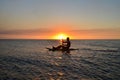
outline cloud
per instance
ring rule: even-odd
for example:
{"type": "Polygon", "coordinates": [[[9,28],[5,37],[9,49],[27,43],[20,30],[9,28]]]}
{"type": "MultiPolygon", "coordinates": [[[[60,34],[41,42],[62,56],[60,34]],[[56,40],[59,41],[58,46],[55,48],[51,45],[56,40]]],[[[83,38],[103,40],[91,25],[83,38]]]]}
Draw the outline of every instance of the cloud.
{"type": "Polygon", "coordinates": [[[36,34],[42,34],[50,32],[52,32],[52,30],[48,29],[25,29],[27,30],[23,29],[25,30],[20,29],[18,30],[19,29],[15,30],[4,30],[6,29],[2,30],[4,29],[0,30],[0,35],[23,35],[36,34]]]}
{"type": "MultiPolygon", "coordinates": [[[[41,29],[22,29],[24,30],[20,29],[14,30],[1,29],[0,32],[0,36],[1,40],[3,38],[23,38],[21,39],[27,38],[31,38],[35,39],[36,37],[36,39],[41,38],[39,39],[45,38],[43,39],[48,38],[49,38],[57,33],[60,33],[55,30],[57,29],[52,30],[54,29],[39,28],[41,29]]],[[[85,29],[69,30],[65,32],[69,34],[67,35],[71,34],[69,35],[74,36],[74,38],[79,39],[120,39],[120,29],[118,28],[116,29],[85,29]]]]}
{"type": "Polygon", "coordinates": [[[74,35],[76,38],[83,39],[120,39],[120,29],[119,28],[117,29],[83,29],[79,30],[81,29],[77,30],[71,30],[70,33],[74,35]]]}
{"type": "Polygon", "coordinates": [[[20,29],[14,30],[16,29],[12,30],[2,29],[0,31],[0,39],[47,39],[51,37],[52,34],[53,36],[53,30],[49,29],[42,28],[38,29],[20,29]]]}
{"type": "Polygon", "coordinates": [[[120,29],[119,28],[117,29],[83,29],[79,30],[81,29],[77,30],[71,30],[71,32],[78,33],[87,33],[92,34],[97,33],[95,34],[100,34],[107,33],[105,34],[110,33],[117,33],[115,34],[120,33],[120,29]]]}

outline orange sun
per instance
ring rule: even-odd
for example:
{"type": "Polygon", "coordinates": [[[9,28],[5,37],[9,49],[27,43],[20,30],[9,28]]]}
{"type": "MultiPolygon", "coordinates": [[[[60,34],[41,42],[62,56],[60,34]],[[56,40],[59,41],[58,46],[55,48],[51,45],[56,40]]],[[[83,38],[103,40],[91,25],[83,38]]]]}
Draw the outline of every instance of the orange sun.
{"type": "Polygon", "coordinates": [[[56,35],[52,38],[55,39],[65,39],[69,36],[65,35],[67,34],[61,33],[56,35]]]}

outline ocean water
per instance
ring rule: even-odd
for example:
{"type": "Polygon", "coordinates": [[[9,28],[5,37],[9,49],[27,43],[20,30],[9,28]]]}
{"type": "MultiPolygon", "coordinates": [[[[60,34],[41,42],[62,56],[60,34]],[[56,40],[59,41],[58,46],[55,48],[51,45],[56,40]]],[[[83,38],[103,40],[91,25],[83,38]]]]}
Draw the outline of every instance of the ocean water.
{"type": "Polygon", "coordinates": [[[79,49],[80,50],[70,51],[70,53],[65,53],[60,51],[56,51],[52,52],[53,51],[49,51],[45,48],[48,47],[56,46],[60,43],[59,42],[58,40],[7,40],[1,39],[0,42],[0,80],[120,80],[120,40],[72,40],[71,43],[72,43],[71,48],[79,49]]]}

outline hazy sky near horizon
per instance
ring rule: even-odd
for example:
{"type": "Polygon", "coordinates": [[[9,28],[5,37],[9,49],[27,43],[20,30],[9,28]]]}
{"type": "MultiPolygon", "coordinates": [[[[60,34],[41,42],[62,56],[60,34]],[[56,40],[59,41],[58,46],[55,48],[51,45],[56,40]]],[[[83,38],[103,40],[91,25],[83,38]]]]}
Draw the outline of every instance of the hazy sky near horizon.
{"type": "Polygon", "coordinates": [[[107,38],[105,39],[120,39],[120,0],[0,0],[0,38],[38,38],[36,39],[43,38],[51,38],[48,36],[51,36],[60,32],[66,33],[71,35],[76,37],[73,38],[81,38],[90,39],[94,38],[101,39],[107,38]]]}

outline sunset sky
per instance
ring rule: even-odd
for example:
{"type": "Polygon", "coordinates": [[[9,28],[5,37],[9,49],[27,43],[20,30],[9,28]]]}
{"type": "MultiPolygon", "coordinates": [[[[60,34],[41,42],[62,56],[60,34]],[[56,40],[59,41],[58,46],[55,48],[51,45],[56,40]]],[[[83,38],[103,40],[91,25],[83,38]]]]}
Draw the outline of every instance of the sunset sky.
{"type": "Polygon", "coordinates": [[[68,36],[72,39],[120,39],[120,0],[0,0],[0,39],[56,39],[61,34],[68,36]]]}

